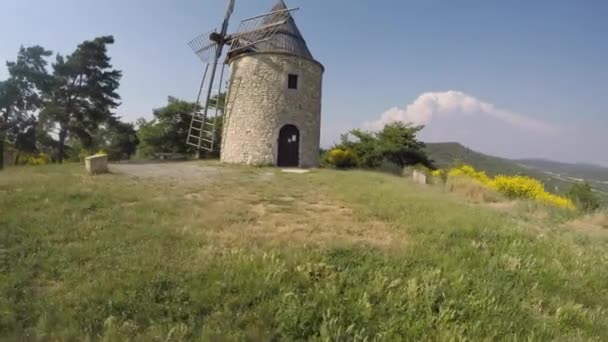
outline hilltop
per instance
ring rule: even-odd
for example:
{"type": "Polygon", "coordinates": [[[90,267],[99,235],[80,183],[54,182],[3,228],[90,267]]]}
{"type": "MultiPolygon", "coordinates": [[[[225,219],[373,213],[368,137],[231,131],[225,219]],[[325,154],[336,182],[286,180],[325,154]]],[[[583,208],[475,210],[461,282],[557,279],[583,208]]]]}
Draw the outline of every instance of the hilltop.
{"type": "Polygon", "coordinates": [[[587,221],[573,221],[571,215],[525,202],[472,203],[438,186],[422,186],[400,177],[377,172],[318,169],[304,174],[284,173],[275,168],[223,166],[205,161],[184,163],[113,165],[110,174],[91,177],[77,164],[8,168],[0,176],[0,268],[0,339],[87,340],[455,340],[512,340],[526,339],[603,340],[608,338],[608,259],[604,258],[608,242],[606,217],[591,230],[587,221]]]}
{"type": "Polygon", "coordinates": [[[504,174],[509,175],[527,175],[543,181],[549,190],[559,193],[565,192],[573,183],[587,180],[601,196],[608,200],[608,168],[595,165],[583,164],[573,164],[537,159],[508,159],[488,155],[475,151],[456,142],[446,142],[444,143],[426,143],[425,151],[438,167],[445,168],[461,163],[465,163],[471,165],[477,169],[486,171],[490,175],[504,174]]]}
{"type": "Polygon", "coordinates": [[[468,148],[461,144],[456,142],[445,142],[443,143],[426,143],[425,151],[438,167],[445,168],[462,163],[468,164],[473,166],[477,169],[486,171],[489,175],[506,174],[522,174],[526,173],[527,169],[511,160],[492,156],[481,153],[468,148]]]}

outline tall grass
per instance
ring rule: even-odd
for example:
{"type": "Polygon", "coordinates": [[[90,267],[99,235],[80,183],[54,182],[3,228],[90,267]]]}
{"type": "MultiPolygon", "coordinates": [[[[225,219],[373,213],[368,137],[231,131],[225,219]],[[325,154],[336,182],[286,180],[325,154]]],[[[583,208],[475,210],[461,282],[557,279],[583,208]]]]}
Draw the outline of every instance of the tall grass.
{"type": "Polygon", "coordinates": [[[445,184],[445,187],[447,191],[460,195],[474,202],[483,203],[494,203],[504,199],[497,191],[482,183],[468,177],[457,176],[453,176],[448,178],[445,184]]]}
{"type": "Polygon", "coordinates": [[[86,176],[78,165],[50,166],[7,170],[0,177],[0,335],[7,340],[295,340],[492,340],[496,339],[567,340],[603,340],[608,338],[608,264],[606,240],[593,239],[539,222],[532,230],[526,220],[478,206],[471,206],[430,186],[426,192],[404,179],[381,173],[321,170],[303,175],[286,174],[265,168],[222,168],[216,178],[202,182],[133,179],[122,175],[86,176]],[[374,233],[399,237],[390,247],[373,243],[374,233]]]}

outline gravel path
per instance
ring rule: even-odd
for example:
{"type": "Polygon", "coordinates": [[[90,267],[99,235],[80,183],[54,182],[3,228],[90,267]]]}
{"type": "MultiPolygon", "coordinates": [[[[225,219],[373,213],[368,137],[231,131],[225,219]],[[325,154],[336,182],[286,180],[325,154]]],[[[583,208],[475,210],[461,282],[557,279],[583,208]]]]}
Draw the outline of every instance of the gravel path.
{"type": "Polygon", "coordinates": [[[198,182],[206,180],[212,180],[219,172],[219,168],[211,166],[200,165],[198,162],[166,162],[164,163],[145,163],[139,164],[135,163],[115,164],[110,164],[109,168],[111,173],[118,173],[125,174],[139,178],[164,179],[173,181],[177,180],[187,182],[198,182]]]}

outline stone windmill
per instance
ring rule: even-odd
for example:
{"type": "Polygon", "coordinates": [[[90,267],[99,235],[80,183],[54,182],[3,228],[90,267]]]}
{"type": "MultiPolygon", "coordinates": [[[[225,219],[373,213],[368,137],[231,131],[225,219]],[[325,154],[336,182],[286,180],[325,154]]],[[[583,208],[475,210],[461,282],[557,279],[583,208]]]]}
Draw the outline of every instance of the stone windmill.
{"type": "Polygon", "coordinates": [[[192,118],[187,143],[201,150],[212,151],[216,142],[214,133],[219,117],[223,114],[223,125],[220,157],[222,162],[255,165],[275,165],[285,167],[314,167],[318,165],[319,153],[322,76],[325,68],[313,58],[292,16],[295,9],[290,9],[280,0],[268,13],[243,20],[237,32],[233,34],[227,33],[229,19],[234,8],[234,0],[231,0],[221,30],[202,35],[189,43],[198,56],[206,63],[205,70],[197,101],[202,109],[201,113],[195,113],[192,118]],[[226,92],[224,105],[221,110],[217,96],[226,92]],[[228,64],[230,71],[227,84],[223,84],[225,69],[228,64]],[[224,57],[223,52],[224,45],[228,47],[224,57]]]}

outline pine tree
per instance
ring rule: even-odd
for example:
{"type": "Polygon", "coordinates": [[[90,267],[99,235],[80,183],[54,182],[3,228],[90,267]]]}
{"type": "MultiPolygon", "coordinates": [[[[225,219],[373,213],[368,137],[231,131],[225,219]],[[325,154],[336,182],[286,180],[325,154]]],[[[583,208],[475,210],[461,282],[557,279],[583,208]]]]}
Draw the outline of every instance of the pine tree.
{"type": "Polygon", "coordinates": [[[122,74],[121,71],[115,70],[110,63],[110,58],[107,54],[107,46],[114,43],[113,36],[105,36],[81,43],[73,53],[67,56],[57,55],[53,68],[52,78],[45,94],[45,108],[40,115],[45,121],[55,123],[58,133],[58,142],[57,161],[62,162],[66,154],[65,148],[67,137],[78,139],[84,148],[91,148],[94,143],[94,136],[101,124],[110,122],[115,118],[112,110],[119,105],[120,97],[117,92],[122,74]]]}
{"type": "Polygon", "coordinates": [[[3,161],[4,144],[6,140],[12,140],[29,148],[35,148],[35,127],[35,119],[32,113],[42,107],[40,92],[47,87],[49,79],[46,69],[47,63],[45,59],[53,53],[39,46],[34,46],[27,48],[21,47],[15,62],[7,62],[9,77],[6,81],[0,81],[0,171],[3,167],[3,161]]]}

